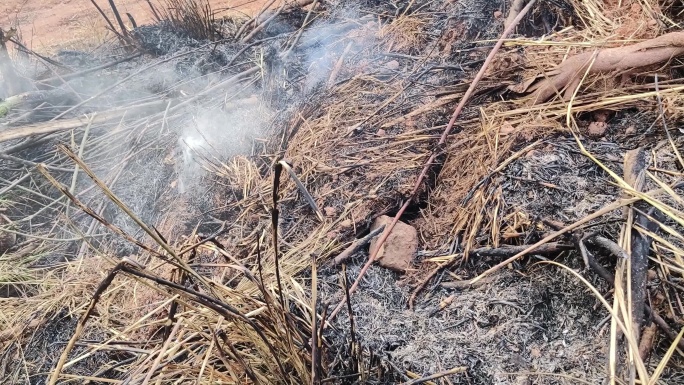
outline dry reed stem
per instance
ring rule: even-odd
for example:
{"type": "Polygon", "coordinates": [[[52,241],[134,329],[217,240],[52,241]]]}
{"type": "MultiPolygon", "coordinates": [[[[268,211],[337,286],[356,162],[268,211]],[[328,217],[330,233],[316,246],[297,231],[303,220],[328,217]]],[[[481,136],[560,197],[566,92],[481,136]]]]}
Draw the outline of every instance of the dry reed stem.
{"type": "Polygon", "coordinates": [[[262,30],[279,15],[285,8],[288,2],[283,1],[281,6],[271,15],[265,20],[257,25],[248,35],[241,39],[241,43],[245,43],[249,42],[252,38],[262,30]]]}

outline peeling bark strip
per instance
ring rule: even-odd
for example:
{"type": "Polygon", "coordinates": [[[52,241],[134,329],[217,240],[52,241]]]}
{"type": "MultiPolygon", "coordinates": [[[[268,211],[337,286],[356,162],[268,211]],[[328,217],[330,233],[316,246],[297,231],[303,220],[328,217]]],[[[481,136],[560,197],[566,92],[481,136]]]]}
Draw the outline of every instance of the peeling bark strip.
{"type": "Polygon", "coordinates": [[[615,76],[625,73],[633,69],[652,65],[667,61],[677,56],[684,54],[684,32],[673,32],[655,38],[631,45],[584,52],[578,55],[571,57],[562,63],[554,70],[544,74],[545,79],[528,89],[534,92],[532,100],[533,104],[543,103],[557,93],[563,94],[564,99],[568,99],[575,91],[585,73],[592,74],[614,72],[615,76]]]}
{"type": "MultiPolygon", "coordinates": [[[[648,239],[638,231],[631,229],[630,251],[631,283],[632,315],[633,325],[636,341],[640,340],[640,331],[644,321],[646,290],[646,285],[648,265],[648,254],[650,247],[650,239],[648,239]]],[[[637,191],[642,191],[645,183],[645,172],[647,165],[647,153],[642,147],[629,151],[625,154],[623,171],[624,175],[624,180],[637,191]]],[[[645,224],[648,228],[648,219],[644,222],[644,218],[636,213],[634,223],[641,224],[645,224]]],[[[634,210],[630,206],[627,210],[634,210]]]]}

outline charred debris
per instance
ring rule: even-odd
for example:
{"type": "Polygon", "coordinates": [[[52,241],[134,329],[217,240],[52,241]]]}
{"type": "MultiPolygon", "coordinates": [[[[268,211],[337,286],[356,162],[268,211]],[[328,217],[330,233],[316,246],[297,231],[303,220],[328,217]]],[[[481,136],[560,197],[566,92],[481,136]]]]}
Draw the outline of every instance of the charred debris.
{"type": "Polygon", "coordinates": [[[19,29],[3,29],[0,38],[0,378],[4,384],[60,384],[75,381],[93,384],[390,383],[475,384],[682,383],[684,287],[683,106],[681,7],[676,2],[648,0],[613,2],[563,0],[511,1],[265,1],[258,13],[247,17],[236,8],[219,12],[204,0],[167,0],[149,7],[153,22],[140,26],[132,14],[121,14],[112,0],[105,6],[91,1],[110,29],[109,41],[89,49],[40,54],[23,43],[19,29]]]}

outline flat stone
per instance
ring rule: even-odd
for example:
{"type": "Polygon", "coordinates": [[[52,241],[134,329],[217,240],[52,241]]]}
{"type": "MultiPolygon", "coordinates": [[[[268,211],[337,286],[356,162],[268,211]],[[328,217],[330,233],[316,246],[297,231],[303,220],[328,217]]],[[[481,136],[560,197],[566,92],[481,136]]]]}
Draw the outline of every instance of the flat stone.
{"type": "Polygon", "coordinates": [[[607,128],[607,123],[603,122],[592,122],[589,124],[588,131],[588,135],[592,137],[600,137],[604,136],[605,133],[607,128]]]}
{"type": "Polygon", "coordinates": [[[388,70],[395,70],[399,69],[400,65],[398,61],[394,60],[393,60],[386,63],[385,66],[388,70]]]}
{"type": "MultiPolygon", "coordinates": [[[[399,221],[395,226],[387,239],[380,249],[377,255],[376,260],[380,266],[398,272],[403,273],[410,267],[418,249],[418,235],[417,231],[414,227],[403,222],[399,221]]],[[[393,218],[388,216],[381,216],[375,220],[371,227],[371,231],[383,225],[388,226],[391,224],[393,218]]],[[[372,255],[377,247],[377,243],[380,237],[377,237],[371,241],[370,250],[372,255]]]]}

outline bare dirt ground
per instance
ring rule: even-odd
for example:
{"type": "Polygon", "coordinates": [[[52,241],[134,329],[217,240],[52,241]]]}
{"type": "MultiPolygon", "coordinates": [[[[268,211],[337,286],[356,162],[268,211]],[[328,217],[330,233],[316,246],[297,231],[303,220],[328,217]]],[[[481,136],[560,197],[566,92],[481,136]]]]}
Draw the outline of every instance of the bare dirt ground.
{"type": "MultiPolygon", "coordinates": [[[[58,49],[81,49],[85,46],[96,46],[105,42],[108,38],[112,37],[112,33],[106,29],[106,24],[92,3],[88,0],[2,0],[0,7],[0,27],[7,29],[11,27],[17,27],[21,35],[22,40],[32,49],[38,52],[51,53],[58,49]]],[[[240,12],[250,15],[258,11],[266,1],[262,0],[211,0],[210,4],[218,18],[230,12],[240,12]]],[[[140,26],[153,20],[147,0],[117,0],[115,3],[123,18],[126,18],[125,14],[129,12],[140,26]]],[[[111,17],[111,12],[108,2],[100,0],[97,4],[111,17]]],[[[151,2],[158,8],[162,8],[157,0],[151,2]]],[[[130,27],[130,21],[124,20],[125,24],[130,27]]]]}

